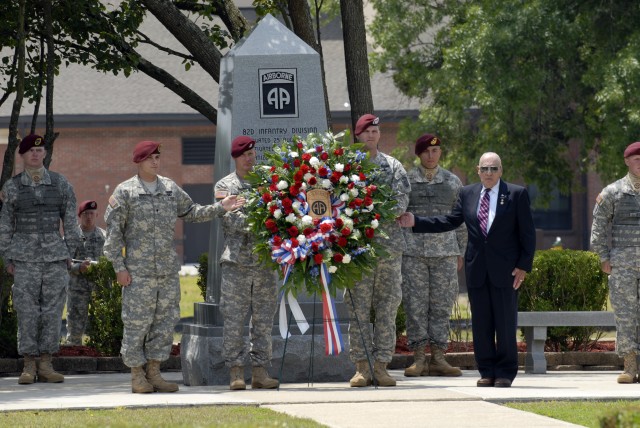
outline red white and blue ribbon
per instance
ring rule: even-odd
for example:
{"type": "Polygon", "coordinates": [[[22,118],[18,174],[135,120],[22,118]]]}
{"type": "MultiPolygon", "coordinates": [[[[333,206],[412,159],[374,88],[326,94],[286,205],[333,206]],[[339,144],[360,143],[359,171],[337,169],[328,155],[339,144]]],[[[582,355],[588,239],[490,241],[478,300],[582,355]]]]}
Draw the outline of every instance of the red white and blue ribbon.
{"type": "MultiPolygon", "coordinates": [[[[309,325],[295,296],[289,291],[286,297],[288,303],[292,314],[301,333],[304,334],[309,329],[309,325]]],[[[286,306],[284,292],[281,292],[279,298],[280,303],[279,312],[279,330],[282,338],[285,339],[290,336],[286,313],[286,306]]],[[[283,277],[284,275],[283,285],[287,283],[293,264],[287,264],[283,268],[283,277]]]]}
{"type": "Polygon", "coordinates": [[[320,267],[320,278],[323,289],[322,294],[323,316],[323,321],[325,348],[325,355],[337,355],[342,352],[344,345],[337,317],[337,313],[334,300],[331,297],[329,286],[331,279],[326,263],[322,263],[320,267]]]}
{"type": "Polygon", "coordinates": [[[340,211],[344,209],[345,207],[345,202],[338,198],[333,197],[331,202],[332,206],[332,216],[335,220],[335,218],[339,218],[340,214],[340,211]]]}

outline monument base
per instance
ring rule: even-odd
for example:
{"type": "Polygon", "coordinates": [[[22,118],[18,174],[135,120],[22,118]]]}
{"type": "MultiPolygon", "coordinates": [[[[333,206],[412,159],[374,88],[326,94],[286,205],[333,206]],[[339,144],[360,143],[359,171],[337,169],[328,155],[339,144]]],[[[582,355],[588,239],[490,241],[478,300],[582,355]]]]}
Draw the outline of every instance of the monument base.
{"type": "MultiPolygon", "coordinates": [[[[349,359],[349,337],[347,331],[348,324],[340,325],[345,348],[340,355],[326,357],[322,325],[316,324],[314,328],[315,334],[311,335],[311,329],[304,335],[292,335],[287,341],[281,383],[318,382],[348,382],[355,372],[355,366],[349,359]],[[310,359],[313,343],[313,360],[310,359]]],[[[229,385],[229,370],[225,365],[222,355],[222,327],[207,325],[184,324],[181,342],[181,365],[185,386],[229,385]]],[[[267,368],[271,376],[275,378],[279,377],[285,343],[274,327],[272,366],[267,368]]],[[[245,368],[245,380],[249,386],[251,379],[251,364],[248,358],[245,368]]],[[[248,327],[245,334],[248,347],[248,327]]]]}

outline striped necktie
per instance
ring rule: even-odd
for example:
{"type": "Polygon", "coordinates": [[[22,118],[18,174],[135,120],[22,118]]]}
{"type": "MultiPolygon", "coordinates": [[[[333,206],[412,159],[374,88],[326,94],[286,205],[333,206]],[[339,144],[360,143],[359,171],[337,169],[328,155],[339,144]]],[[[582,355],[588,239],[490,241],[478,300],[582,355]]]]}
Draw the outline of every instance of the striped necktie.
{"type": "Polygon", "coordinates": [[[478,218],[480,226],[482,232],[485,237],[487,236],[487,226],[489,214],[490,198],[490,189],[484,188],[484,194],[481,201],[479,210],[478,214],[478,218]]]}

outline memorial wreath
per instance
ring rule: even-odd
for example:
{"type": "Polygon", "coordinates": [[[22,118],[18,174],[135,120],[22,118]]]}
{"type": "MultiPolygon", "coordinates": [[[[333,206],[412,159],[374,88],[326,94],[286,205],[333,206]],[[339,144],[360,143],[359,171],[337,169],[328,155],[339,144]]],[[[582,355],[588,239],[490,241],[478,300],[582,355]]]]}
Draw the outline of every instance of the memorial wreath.
{"type": "Polygon", "coordinates": [[[294,137],[292,141],[284,141],[265,154],[266,161],[252,170],[247,178],[253,189],[247,196],[248,224],[258,241],[254,249],[263,262],[279,271],[282,280],[281,295],[281,331],[283,311],[282,297],[291,295],[289,303],[300,327],[300,321],[295,310],[295,296],[303,290],[310,294],[318,292],[323,296],[324,318],[333,320],[335,312],[331,298],[340,289],[352,287],[374,268],[378,256],[382,255],[379,239],[388,238],[378,227],[385,222],[394,221],[396,201],[388,185],[377,184],[378,166],[370,161],[363,145],[347,143],[349,133],[337,134],[309,134],[306,138],[294,137]]]}

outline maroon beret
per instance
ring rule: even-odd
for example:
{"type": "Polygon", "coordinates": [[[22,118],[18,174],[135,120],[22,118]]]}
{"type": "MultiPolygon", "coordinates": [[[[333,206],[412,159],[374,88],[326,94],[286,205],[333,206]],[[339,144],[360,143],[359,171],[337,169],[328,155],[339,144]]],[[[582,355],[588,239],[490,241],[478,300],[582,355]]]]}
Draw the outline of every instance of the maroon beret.
{"type": "Polygon", "coordinates": [[[133,162],[138,163],[143,161],[148,158],[151,154],[160,153],[160,143],[152,141],[142,141],[135,146],[133,154],[133,162]]]}
{"type": "Polygon", "coordinates": [[[624,158],[631,157],[629,156],[636,155],[640,155],[640,142],[634,142],[627,147],[624,152],[624,158]]]}
{"type": "Polygon", "coordinates": [[[375,116],[371,114],[365,114],[359,118],[356,124],[355,131],[355,135],[358,136],[363,132],[370,126],[379,126],[379,117],[375,116]]]}
{"type": "Polygon", "coordinates": [[[96,201],[92,200],[86,200],[84,201],[78,205],[78,216],[80,216],[84,211],[89,210],[93,210],[97,209],[97,205],[96,201]]]}
{"type": "Polygon", "coordinates": [[[231,154],[233,158],[237,158],[247,151],[253,149],[255,145],[255,140],[250,137],[246,136],[238,136],[232,141],[231,154]]]}
{"type": "Polygon", "coordinates": [[[44,140],[41,136],[34,134],[30,134],[21,140],[19,147],[19,154],[24,154],[33,147],[40,147],[40,146],[44,147],[44,140]]]}
{"type": "Polygon", "coordinates": [[[434,135],[430,134],[424,134],[416,140],[415,147],[415,153],[417,157],[424,151],[428,148],[434,146],[440,146],[441,142],[439,138],[434,135]]]}

